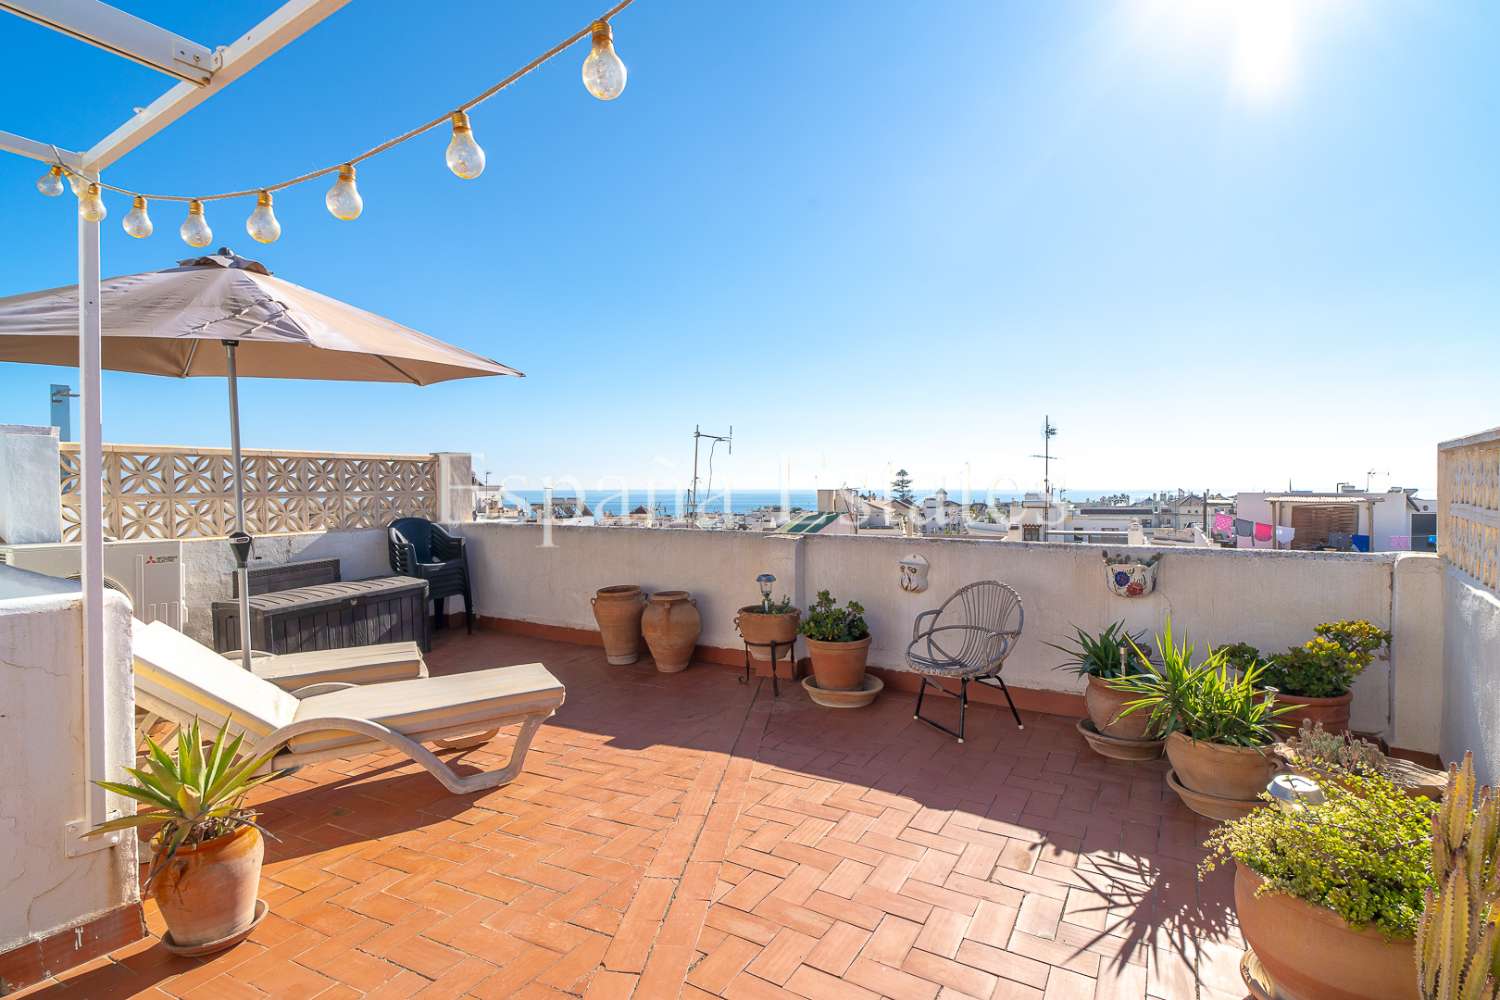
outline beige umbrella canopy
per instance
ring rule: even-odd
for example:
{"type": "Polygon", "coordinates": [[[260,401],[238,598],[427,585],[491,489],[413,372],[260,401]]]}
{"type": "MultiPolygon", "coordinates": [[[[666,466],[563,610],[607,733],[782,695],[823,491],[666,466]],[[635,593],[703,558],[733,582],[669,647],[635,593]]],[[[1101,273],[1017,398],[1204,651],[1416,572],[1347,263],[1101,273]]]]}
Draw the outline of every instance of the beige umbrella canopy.
{"type": "MultiPolygon", "coordinates": [[[[451,379],[493,375],[522,375],[513,368],[442,342],[387,319],[271,275],[264,266],[222,249],[215,254],[183,261],[175,268],[105,279],[101,284],[103,369],[179,377],[229,375],[227,353],[217,346],[227,340],[238,342],[234,361],[241,376],[429,384],[451,379]]],[[[78,362],[78,306],[76,285],[0,298],[0,361],[75,366],[78,362]]]]}
{"type": "MultiPolygon", "coordinates": [[[[252,540],[244,533],[243,468],[240,458],[237,376],[425,384],[467,377],[523,374],[505,365],[442,342],[387,319],[272,276],[264,266],[222,248],[215,254],[182,261],[174,268],[106,279],[101,282],[102,369],[178,377],[227,376],[237,529],[230,539],[240,570],[240,625],[244,667],[250,669],[250,628],[245,570],[252,540]]],[[[78,287],[67,286],[0,299],[0,361],[75,366],[79,363],[78,287]]]]}

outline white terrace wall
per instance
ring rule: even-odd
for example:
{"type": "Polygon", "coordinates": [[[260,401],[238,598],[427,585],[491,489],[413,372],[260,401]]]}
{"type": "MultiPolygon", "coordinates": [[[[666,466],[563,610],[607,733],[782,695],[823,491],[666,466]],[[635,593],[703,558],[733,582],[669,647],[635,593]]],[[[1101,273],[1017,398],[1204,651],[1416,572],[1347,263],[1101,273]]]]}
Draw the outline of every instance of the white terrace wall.
{"type": "Polygon", "coordinates": [[[594,629],[589,599],[599,586],[636,582],[647,590],[688,589],[696,596],[704,620],[703,645],[739,648],[732,620],[738,607],[758,600],[757,573],[775,573],[777,593],[788,592],[801,607],[821,588],[864,604],[873,631],[872,664],[901,670],[914,617],[966,583],[997,578],[1017,588],[1027,608],[1023,639],[1006,667],[1011,685],[1040,690],[1080,692],[1081,681],[1054,668],[1063,658],[1044,643],[1067,639],[1074,624],[1093,630],[1122,618],[1131,629],[1157,630],[1167,615],[1200,642],[1247,641],[1269,651],[1304,642],[1318,622],[1345,617],[1366,618],[1398,635],[1391,658],[1379,661],[1356,683],[1353,722],[1360,729],[1384,734],[1398,746],[1436,753],[1441,702],[1441,587],[1436,558],[1417,554],[1374,555],[1177,548],[1164,550],[1156,593],[1136,600],[1113,597],[1106,589],[1101,546],[866,536],[788,538],[744,533],[553,526],[549,546],[542,526],[481,522],[455,526],[469,540],[476,606],[480,615],[582,629],[594,629]],[[898,560],[915,551],[931,562],[929,591],[911,595],[898,587],[898,560]]]}
{"type": "Polygon", "coordinates": [[[1438,528],[1443,565],[1444,655],[1444,695],[1442,719],[1442,754],[1445,760],[1458,760],[1466,749],[1473,749],[1479,780],[1492,784],[1500,783],[1500,427],[1479,434],[1441,444],[1438,451],[1438,528]]]}
{"type": "MultiPolygon", "coordinates": [[[[0,932],[0,956],[78,926],[82,932],[61,935],[62,954],[46,949],[57,972],[78,962],[68,957],[76,946],[89,947],[97,927],[80,927],[104,915],[132,908],[138,899],[136,839],[125,836],[119,845],[68,857],[64,826],[85,816],[88,779],[105,776],[86,773],[81,596],[75,584],[0,565],[0,762],[0,932]]],[[[133,697],[129,651],[129,605],[121,594],[105,591],[108,758],[116,769],[133,761],[133,697]]],[[[128,801],[109,795],[110,808],[134,808],[128,801]]],[[[89,735],[102,737],[96,725],[89,735]]]]}

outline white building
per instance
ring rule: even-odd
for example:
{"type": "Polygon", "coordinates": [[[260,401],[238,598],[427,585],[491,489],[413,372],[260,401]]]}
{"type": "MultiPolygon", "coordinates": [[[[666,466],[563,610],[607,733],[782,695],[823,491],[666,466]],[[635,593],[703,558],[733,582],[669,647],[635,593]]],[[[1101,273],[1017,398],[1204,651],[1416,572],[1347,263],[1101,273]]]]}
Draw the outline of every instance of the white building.
{"type": "MultiPolygon", "coordinates": [[[[1250,522],[1293,528],[1294,534],[1289,544],[1273,540],[1264,547],[1310,550],[1345,547],[1342,536],[1360,536],[1369,540],[1366,550],[1374,552],[1412,549],[1432,551],[1427,539],[1436,534],[1435,502],[1416,498],[1414,489],[1393,488],[1384,492],[1367,492],[1342,483],[1334,491],[1242,492],[1236,496],[1236,517],[1250,522]]],[[[1250,539],[1241,538],[1241,547],[1250,547],[1250,539]]]]}

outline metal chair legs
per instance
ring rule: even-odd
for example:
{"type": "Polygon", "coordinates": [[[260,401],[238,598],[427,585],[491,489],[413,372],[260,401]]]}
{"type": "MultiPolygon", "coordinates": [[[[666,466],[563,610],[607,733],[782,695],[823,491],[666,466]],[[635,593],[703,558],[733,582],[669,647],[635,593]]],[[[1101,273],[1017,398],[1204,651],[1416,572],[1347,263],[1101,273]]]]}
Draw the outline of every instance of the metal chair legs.
{"type": "MultiPolygon", "coordinates": [[[[913,718],[955,738],[960,745],[965,741],[966,713],[968,702],[967,688],[970,678],[960,678],[960,691],[956,694],[946,689],[936,680],[923,675],[920,679],[919,690],[913,718]],[[960,716],[958,730],[953,730],[929,718],[923,717],[921,713],[925,692],[929,684],[943,695],[956,698],[960,701],[960,716]]],[[[1018,729],[1024,730],[1024,725],[1002,678],[996,675],[990,684],[991,678],[975,678],[977,682],[999,687],[1005,697],[1018,729]]]]}

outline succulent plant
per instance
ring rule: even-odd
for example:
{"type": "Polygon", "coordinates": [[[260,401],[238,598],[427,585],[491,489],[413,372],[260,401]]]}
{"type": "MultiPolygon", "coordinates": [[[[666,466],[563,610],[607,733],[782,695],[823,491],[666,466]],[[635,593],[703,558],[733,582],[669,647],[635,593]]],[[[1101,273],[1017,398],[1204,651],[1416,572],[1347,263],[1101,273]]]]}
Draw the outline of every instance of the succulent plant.
{"type": "Polygon", "coordinates": [[[1472,754],[1466,753],[1462,765],[1450,765],[1448,784],[1442,806],[1433,819],[1432,870],[1441,891],[1428,890],[1417,934],[1418,985],[1424,1000],[1497,1000],[1500,996],[1500,800],[1487,785],[1476,790],[1472,754]]]}
{"type": "Polygon", "coordinates": [[[1326,732],[1319,721],[1304,720],[1298,732],[1277,745],[1276,752],[1291,765],[1322,776],[1344,773],[1389,775],[1389,761],[1376,744],[1347,733],[1340,734],[1326,732]]]}

